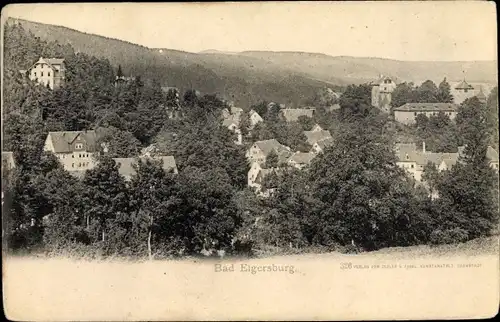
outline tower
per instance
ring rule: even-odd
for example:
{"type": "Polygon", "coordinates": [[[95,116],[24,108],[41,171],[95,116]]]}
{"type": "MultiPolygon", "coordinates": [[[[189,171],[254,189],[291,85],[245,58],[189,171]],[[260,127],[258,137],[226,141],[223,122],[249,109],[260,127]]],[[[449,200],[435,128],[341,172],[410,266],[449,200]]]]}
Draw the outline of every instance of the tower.
{"type": "Polygon", "coordinates": [[[385,112],[389,113],[392,99],[392,93],[396,87],[395,82],[389,77],[385,77],[381,75],[381,76],[377,84],[372,87],[372,106],[379,108],[385,112]]]}

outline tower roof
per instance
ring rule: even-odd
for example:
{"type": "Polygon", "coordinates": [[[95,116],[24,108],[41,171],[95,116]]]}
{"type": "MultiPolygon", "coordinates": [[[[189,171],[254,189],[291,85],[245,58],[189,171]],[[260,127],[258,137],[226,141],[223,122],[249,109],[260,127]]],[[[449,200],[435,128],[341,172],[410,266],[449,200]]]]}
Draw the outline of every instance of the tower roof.
{"type": "Polygon", "coordinates": [[[462,82],[455,87],[455,89],[474,89],[474,87],[466,82],[464,79],[462,82]]]}

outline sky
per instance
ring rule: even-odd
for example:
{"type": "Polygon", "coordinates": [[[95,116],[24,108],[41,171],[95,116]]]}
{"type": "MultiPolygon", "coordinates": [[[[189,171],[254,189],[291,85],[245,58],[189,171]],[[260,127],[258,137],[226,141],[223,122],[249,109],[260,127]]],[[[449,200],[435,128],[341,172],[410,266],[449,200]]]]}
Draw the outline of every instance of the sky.
{"type": "Polygon", "coordinates": [[[125,3],[53,4],[16,4],[5,7],[2,11],[2,19],[8,16],[38,22],[63,26],[85,32],[123,40],[153,48],[166,48],[194,52],[212,49],[227,51],[259,50],[316,52],[336,56],[376,57],[416,61],[452,61],[497,60],[496,12],[494,3],[481,1],[447,2],[431,2],[324,2],[182,3],[155,3],[129,4],[125,3]]]}

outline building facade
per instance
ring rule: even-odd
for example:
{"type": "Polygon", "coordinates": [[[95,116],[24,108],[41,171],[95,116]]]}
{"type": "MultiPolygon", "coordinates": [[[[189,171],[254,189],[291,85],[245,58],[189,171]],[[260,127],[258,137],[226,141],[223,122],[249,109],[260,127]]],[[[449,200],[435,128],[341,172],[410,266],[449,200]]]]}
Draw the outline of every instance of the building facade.
{"type": "Polygon", "coordinates": [[[52,89],[56,89],[63,85],[65,81],[65,73],[66,69],[65,66],[64,59],[58,58],[45,58],[41,57],[38,61],[27,70],[30,80],[34,81],[44,86],[47,86],[52,89]]]}
{"type": "Polygon", "coordinates": [[[388,113],[390,112],[391,103],[392,99],[392,93],[396,87],[396,83],[389,77],[382,76],[372,87],[371,102],[372,106],[376,107],[388,113]]]}
{"type": "Polygon", "coordinates": [[[394,108],[394,116],[395,120],[399,122],[407,125],[416,123],[416,119],[418,115],[423,114],[429,117],[438,115],[439,112],[442,112],[452,120],[456,117],[458,108],[457,104],[449,103],[407,103],[399,107],[394,108]]]}
{"type": "Polygon", "coordinates": [[[55,155],[63,166],[66,171],[82,171],[92,169],[96,164],[95,158],[98,153],[96,132],[92,130],[88,131],[75,131],[49,132],[45,141],[44,147],[44,151],[51,152],[55,155]]]}

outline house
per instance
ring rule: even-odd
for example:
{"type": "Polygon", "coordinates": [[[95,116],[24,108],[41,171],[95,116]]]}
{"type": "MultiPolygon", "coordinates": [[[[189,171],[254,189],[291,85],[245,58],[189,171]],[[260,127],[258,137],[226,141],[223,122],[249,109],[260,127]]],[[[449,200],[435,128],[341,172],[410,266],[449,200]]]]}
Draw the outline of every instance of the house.
{"type": "Polygon", "coordinates": [[[236,115],[240,116],[241,114],[242,112],[243,114],[243,109],[238,107],[232,106],[230,107],[230,111],[232,115],[236,115]]]}
{"type": "Polygon", "coordinates": [[[312,160],[316,155],[314,153],[308,152],[310,153],[296,152],[288,159],[287,164],[291,166],[301,170],[310,165],[312,160]]]}
{"type": "Polygon", "coordinates": [[[451,103],[407,103],[399,107],[394,108],[394,114],[395,120],[401,123],[406,124],[413,124],[416,122],[416,118],[419,114],[423,114],[429,117],[433,115],[437,115],[439,112],[443,112],[446,115],[452,120],[456,117],[458,109],[458,105],[451,103]]]}
{"type": "Polygon", "coordinates": [[[15,168],[16,166],[15,160],[14,159],[13,152],[2,151],[2,170],[11,170],[15,168]]]}
{"type": "Polygon", "coordinates": [[[395,146],[396,150],[395,152],[397,159],[397,165],[406,170],[416,181],[422,181],[422,176],[424,168],[428,163],[433,163],[439,171],[449,170],[454,165],[458,162],[459,155],[463,152],[463,148],[459,148],[459,152],[455,153],[438,153],[426,151],[425,147],[425,143],[423,141],[422,150],[417,150],[415,143],[400,143],[395,146]]]}
{"type": "Polygon", "coordinates": [[[290,109],[281,109],[280,111],[280,115],[288,122],[294,122],[298,121],[299,117],[303,116],[311,118],[313,117],[315,110],[314,108],[310,108],[294,109],[288,108],[290,109]]]}
{"type": "Polygon", "coordinates": [[[320,141],[331,138],[333,138],[328,130],[315,130],[317,131],[311,130],[313,131],[304,131],[304,135],[305,135],[307,139],[307,143],[311,145],[311,146],[320,141]]]}
{"type": "Polygon", "coordinates": [[[313,144],[311,149],[310,152],[314,154],[316,154],[323,153],[326,148],[332,145],[333,145],[333,138],[330,137],[330,138],[325,139],[317,142],[313,144]]]}
{"type": "Polygon", "coordinates": [[[159,150],[156,144],[153,143],[146,147],[141,149],[141,151],[139,157],[150,157],[156,155],[159,151],[159,150]]]}
{"type": "Polygon", "coordinates": [[[58,88],[64,84],[65,80],[65,73],[66,69],[64,59],[60,58],[46,58],[40,57],[40,59],[30,67],[27,71],[29,75],[30,80],[34,81],[44,86],[48,86],[50,89],[54,89],[58,88]]]}
{"type": "Polygon", "coordinates": [[[231,115],[231,111],[230,113],[229,109],[225,108],[221,110],[222,114],[222,115],[224,119],[230,117],[231,115]]]}
{"type": "Polygon", "coordinates": [[[499,154],[495,149],[490,146],[488,146],[486,155],[488,162],[489,166],[496,170],[498,173],[499,169],[499,154]]]}
{"type": "Polygon", "coordinates": [[[278,163],[286,162],[287,160],[292,154],[289,147],[284,146],[275,139],[271,139],[269,140],[257,141],[249,149],[246,154],[247,159],[251,162],[255,162],[260,164],[264,164],[268,155],[273,151],[278,155],[278,163]]]}
{"type": "Polygon", "coordinates": [[[239,122],[238,118],[234,117],[234,114],[229,117],[224,119],[223,122],[223,126],[227,127],[228,129],[237,135],[237,139],[235,141],[236,144],[240,145],[243,143],[242,140],[242,134],[239,127],[239,122]]]}
{"type": "Polygon", "coordinates": [[[328,112],[332,112],[338,110],[340,110],[341,107],[340,104],[336,103],[337,104],[334,104],[330,106],[326,107],[326,111],[328,112]]]}
{"type": "Polygon", "coordinates": [[[251,129],[255,127],[255,125],[261,122],[263,122],[263,118],[254,110],[252,108],[249,113],[250,123],[250,127],[251,129]]]}
{"type": "MultiPolygon", "coordinates": [[[[119,166],[118,172],[124,177],[126,181],[130,181],[131,177],[136,173],[136,171],[133,165],[138,162],[137,158],[114,158],[113,159],[119,166]]],[[[156,156],[154,157],[140,157],[138,158],[141,162],[145,162],[146,159],[153,160],[159,160],[163,163],[163,168],[166,172],[171,171],[176,174],[179,173],[173,156],[156,156]]]]}
{"type": "Polygon", "coordinates": [[[115,87],[127,84],[132,82],[135,81],[136,78],[132,76],[125,76],[121,75],[123,76],[115,76],[115,87]]]}
{"type": "Polygon", "coordinates": [[[468,83],[464,80],[457,85],[453,87],[452,96],[454,97],[454,101],[456,104],[460,104],[467,99],[472,97],[476,95],[477,93],[474,87],[468,83]]]}
{"type": "Polygon", "coordinates": [[[381,75],[378,81],[372,86],[371,101],[372,106],[376,107],[380,109],[385,112],[389,113],[391,105],[392,97],[392,93],[396,87],[396,83],[394,82],[392,78],[385,76],[381,75]]]}
{"type": "Polygon", "coordinates": [[[98,153],[97,146],[97,138],[96,133],[93,129],[88,131],[71,131],[49,132],[45,141],[44,147],[44,151],[51,152],[59,159],[65,170],[70,171],[91,169],[96,165],[95,157],[98,153]]]}
{"type": "Polygon", "coordinates": [[[311,130],[312,132],[323,131],[323,129],[320,125],[316,124],[315,124],[311,130]]]}
{"type": "Polygon", "coordinates": [[[278,174],[281,170],[280,168],[273,168],[267,169],[263,168],[258,162],[253,162],[248,173],[248,179],[247,177],[249,187],[254,189],[257,194],[262,197],[269,197],[270,195],[275,189],[266,189],[262,187],[265,178],[272,173],[278,174]]]}

